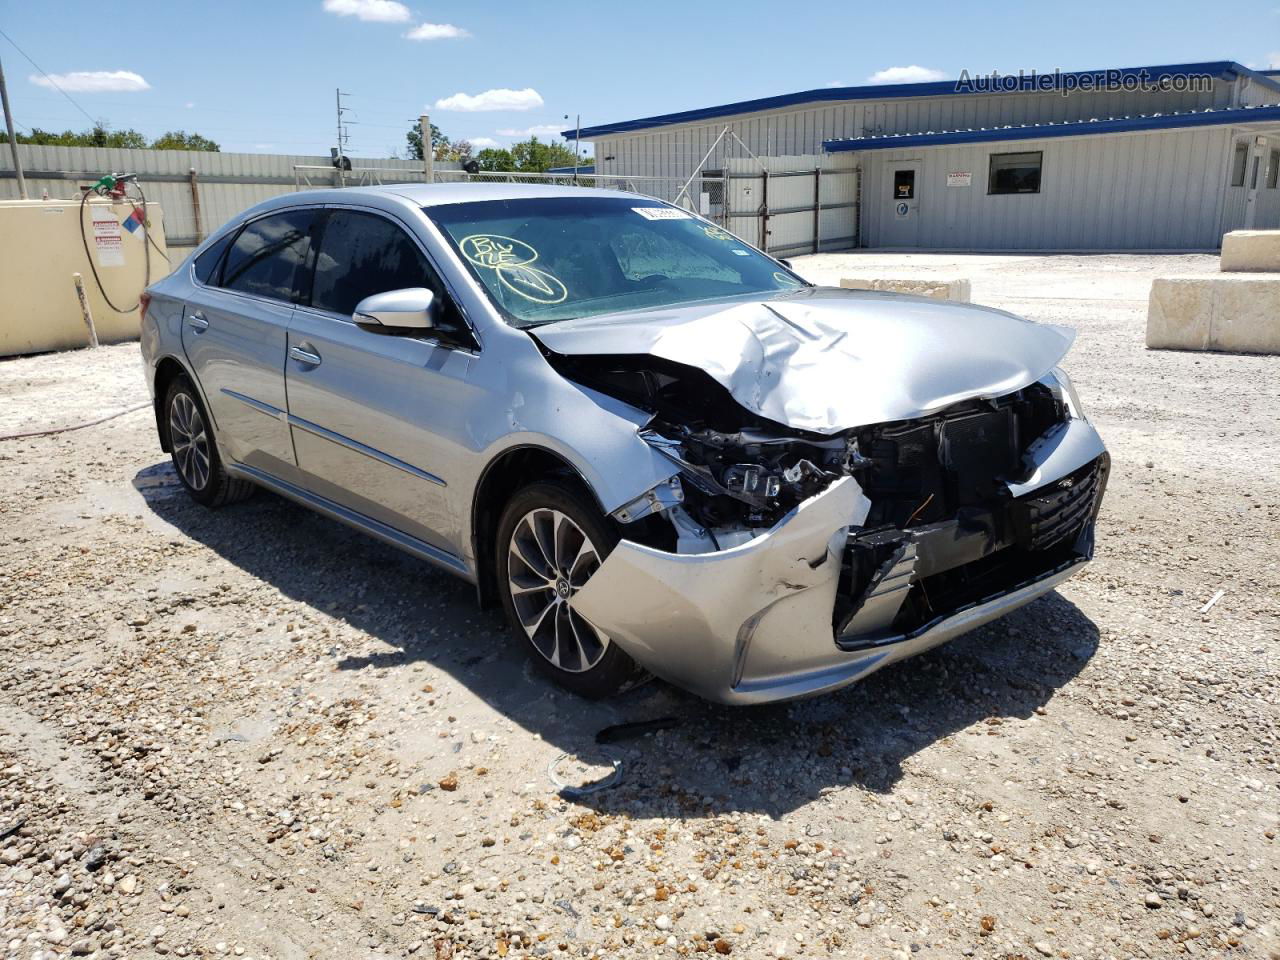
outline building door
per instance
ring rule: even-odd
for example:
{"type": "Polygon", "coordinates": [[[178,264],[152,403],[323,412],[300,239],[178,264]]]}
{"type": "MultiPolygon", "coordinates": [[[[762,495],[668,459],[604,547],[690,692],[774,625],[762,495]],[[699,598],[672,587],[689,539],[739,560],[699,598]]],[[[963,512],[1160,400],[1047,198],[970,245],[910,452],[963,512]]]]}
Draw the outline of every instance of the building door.
{"type": "Polygon", "coordinates": [[[923,177],[921,160],[901,161],[892,161],[887,164],[887,195],[880,201],[887,207],[882,246],[895,247],[913,247],[919,244],[920,199],[923,177]]]}
{"type": "Polygon", "coordinates": [[[1260,178],[1266,173],[1263,168],[1265,139],[1261,137],[1255,137],[1249,153],[1246,187],[1245,207],[1243,222],[1243,229],[1253,229],[1255,225],[1255,216],[1258,198],[1258,189],[1260,185],[1260,178]]]}

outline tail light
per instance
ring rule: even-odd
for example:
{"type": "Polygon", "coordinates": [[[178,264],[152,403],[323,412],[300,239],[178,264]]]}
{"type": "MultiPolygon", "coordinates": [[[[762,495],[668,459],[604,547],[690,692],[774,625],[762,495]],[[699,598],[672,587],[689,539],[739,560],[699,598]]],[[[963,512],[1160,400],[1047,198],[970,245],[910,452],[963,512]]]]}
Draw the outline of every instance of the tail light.
{"type": "Polygon", "coordinates": [[[152,297],[151,293],[143,291],[140,295],[139,301],[140,319],[145,317],[149,307],[152,297]]]}

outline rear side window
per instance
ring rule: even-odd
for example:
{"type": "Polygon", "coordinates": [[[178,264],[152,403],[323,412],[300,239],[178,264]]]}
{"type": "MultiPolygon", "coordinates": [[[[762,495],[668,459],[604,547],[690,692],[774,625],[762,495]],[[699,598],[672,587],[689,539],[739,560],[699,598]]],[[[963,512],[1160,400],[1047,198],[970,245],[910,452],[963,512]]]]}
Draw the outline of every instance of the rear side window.
{"type": "Polygon", "coordinates": [[[195,259],[194,270],[196,278],[202,284],[212,284],[216,283],[217,272],[224,254],[235,236],[233,230],[216,241],[195,259]]]}
{"type": "Polygon", "coordinates": [[[321,235],[312,284],[311,306],[349,317],[360,301],[374,294],[412,287],[424,287],[432,290],[441,306],[440,322],[442,329],[461,335],[465,333],[466,327],[439,277],[417,245],[403,229],[384,217],[357,211],[336,210],[330,213],[321,235]]]}
{"type": "Polygon", "coordinates": [[[244,226],[227,253],[219,284],[228,289],[289,302],[297,300],[297,283],[307,256],[310,230],[314,217],[313,210],[289,211],[260,218],[244,226]]]}

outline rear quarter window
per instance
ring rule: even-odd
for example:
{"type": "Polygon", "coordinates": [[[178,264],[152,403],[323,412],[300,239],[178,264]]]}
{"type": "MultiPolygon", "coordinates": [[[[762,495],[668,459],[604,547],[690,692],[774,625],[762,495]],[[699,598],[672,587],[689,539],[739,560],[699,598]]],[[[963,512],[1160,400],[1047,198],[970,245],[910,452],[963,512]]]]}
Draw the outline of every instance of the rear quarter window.
{"type": "Polygon", "coordinates": [[[226,250],[235,236],[235,231],[231,231],[216,241],[197,257],[194,264],[194,273],[196,278],[200,283],[208,285],[215,285],[217,281],[218,270],[226,250]]]}

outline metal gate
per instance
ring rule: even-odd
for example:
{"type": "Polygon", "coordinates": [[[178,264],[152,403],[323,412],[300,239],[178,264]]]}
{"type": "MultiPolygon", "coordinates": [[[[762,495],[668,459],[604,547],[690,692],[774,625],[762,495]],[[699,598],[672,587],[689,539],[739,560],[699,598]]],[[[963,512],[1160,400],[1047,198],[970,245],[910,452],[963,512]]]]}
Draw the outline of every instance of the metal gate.
{"type": "Polygon", "coordinates": [[[726,228],[742,239],[773,255],[786,256],[856,248],[859,238],[859,170],[844,158],[823,156],[769,157],[758,161],[731,160],[728,176],[729,212],[726,228]]]}

